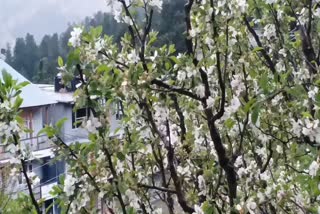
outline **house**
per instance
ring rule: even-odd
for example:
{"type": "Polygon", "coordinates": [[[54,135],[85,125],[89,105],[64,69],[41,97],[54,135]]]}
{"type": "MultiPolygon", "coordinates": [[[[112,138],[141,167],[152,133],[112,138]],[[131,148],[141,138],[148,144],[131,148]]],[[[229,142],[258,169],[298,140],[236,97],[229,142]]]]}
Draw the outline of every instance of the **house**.
{"type": "MultiPolygon", "coordinates": [[[[20,96],[24,99],[21,108],[21,115],[25,122],[25,124],[32,132],[24,134],[21,138],[21,142],[31,154],[31,158],[27,162],[27,167],[28,171],[36,174],[40,178],[40,183],[34,186],[34,192],[37,199],[42,199],[46,200],[42,208],[44,211],[55,201],[49,193],[54,185],[59,181],[59,177],[65,173],[67,167],[64,161],[54,162],[52,161],[54,157],[53,146],[47,136],[43,134],[38,135],[38,132],[46,125],[53,125],[61,119],[65,118],[67,119],[62,127],[60,135],[61,139],[68,145],[75,142],[85,143],[88,142],[88,132],[81,127],[81,121],[88,117],[88,110],[84,108],[74,111],[74,100],[73,93],[79,84],[79,80],[72,81],[70,87],[64,87],[61,83],[61,77],[59,74],[56,76],[54,85],[42,84],[33,84],[0,58],[0,73],[3,69],[19,82],[27,81],[31,83],[24,87],[20,96]]],[[[20,175],[15,177],[9,181],[8,193],[14,196],[21,192],[29,193],[21,172],[20,175]]],[[[115,113],[110,112],[109,118],[111,126],[111,134],[114,138],[114,132],[119,126],[119,122],[122,116],[122,114],[118,106],[115,113]]],[[[0,167],[11,163],[13,156],[8,150],[6,145],[0,145],[0,167]]],[[[60,213],[59,208],[54,205],[48,213],[60,213]]],[[[1,82],[2,75],[0,75],[1,82]]]]}
{"type": "MultiPolygon", "coordinates": [[[[54,184],[57,180],[57,173],[64,173],[64,168],[63,163],[50,164],[50,160],[52,155],[52,146],[46,135],[38,135],[38,133],[44,126],[53,122],[51,119],[51,115],[54,111],[54,106],[57,102],[53,99],[45,94],[37,85],[31,83],[24,87],[20,95],[23,100],[21,107],[21,115],[24,120],[26,127],[32,131],[21,136],[21,144],[24,145],[27,150],[31,152],[31,158],[27,162],[27,168],[29,172],[33,172],[40,178],[40,184],[36,185],[34,191],[37,198],[49,198],[49,192],[54,184]]],[[[18,175],[9,181],[11,187],[9,193],[15,195],[15,193],[23,192],[27,192],[26,183],[25,183],[22,175],[18,175]]],[[[29,81],[0,58],[0,71],[4,70],[19,82],[29,81]]],[[[7,145],[0,145],[0,165],[9,164],[13,157],[11,153],[7,151],[7,145]]],[[[2,77],[0,74],[0,81],[2,77]]]]}
{"type": "MultiPolygon", "coordinates": [[[[44,210],[50,206],[54,200],[49,193],[54,185],[59,181],[59,177],[65,173],[66,165],[63,161],[53,162],[54,155],[52,151],[53,146],[47,136],[42,134],[38,136],[38,132],[46,125],[52,125],[61,119],[65,118],[67,119],[62,128],[60,136],[63,141],[68,145],[74,142],[78,142],[83,143],[88,142],[88,132],[80,126],[82,120],[88,117],[88,111],[84,109],[73,110],[74,106],[74,99],[73,94],[78,83],[76,79],[72,83],[70,88],[65,87],[61,84],[61,77],[57,75],[54,85],[40,84],[33,84],[1,59],[0,60],[0,71],[4,70],[19,82],[27,81],[31,83],[23,88],[20,96],[24,99],[21,108],[21,115],[25,122],[25,125],[33,132],[24,134],[21,138],[21,143],[32,153],[31,157],[27,162],[27,168],[29,172],[33,172],[40,178],[40,183],[34,186],[35,199],[44,199],[45,202],[42,208],[44,210]]],[[[10,187],[8,193],[14,195],[20,192],[24,192],[28,195],[28,190],[21,172],[20,174],[10,181],[10,187]]],[[[13,157],[7,149],[7,145],[0,145],[0,166],[10,164],[13,157]]],[[[118,111],[117,115],[109,113],[113,131],[117,128],[121,115],[118,111]]],[[[54,205],[49,212],[54,214],[59,213],[59,208],[54,205]]],[[[1,82],[2,75],[0,75],[1,82]]]]}

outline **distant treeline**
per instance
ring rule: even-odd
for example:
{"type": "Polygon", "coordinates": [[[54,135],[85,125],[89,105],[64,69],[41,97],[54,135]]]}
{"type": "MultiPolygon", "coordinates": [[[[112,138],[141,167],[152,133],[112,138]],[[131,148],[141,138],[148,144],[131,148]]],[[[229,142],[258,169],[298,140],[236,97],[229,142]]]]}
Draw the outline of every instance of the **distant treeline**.
{"type": "MultiPolygon", "coordinates": [[[[34,36],[28,33],[24,38],[17,38],[13,50],[8,44],[7,46],[5,55],[6,57],[6,62],[34,83],[52,83],[57,72],[57,60],[58,56],[66,57],[69,51],[68,42],[73,26],[71,24],[65,31],[59,35],[56,33],[52,35],[45,35],[42,39],[39,45],[35,42],[34,36]]],[[[155,14],[152,28],[159,32],[157,45],[170,44],[175,44],[176,48],[179,52],[184,51],[184,39],[181,33],[185,31],[184,16],[184,8],[185,0],[169,0],[164,3],[162,13],[160,14],[155,14]]],[[[120,42],[121,37],[127,29],[126,25],[117,23],[114,19],[112,15],[100,12],[99,12],[92,17],[86,17],[81,24],[82,25],[87,28],[102,25],[104,34],[112,35],[115,42],[120,42]]]]}

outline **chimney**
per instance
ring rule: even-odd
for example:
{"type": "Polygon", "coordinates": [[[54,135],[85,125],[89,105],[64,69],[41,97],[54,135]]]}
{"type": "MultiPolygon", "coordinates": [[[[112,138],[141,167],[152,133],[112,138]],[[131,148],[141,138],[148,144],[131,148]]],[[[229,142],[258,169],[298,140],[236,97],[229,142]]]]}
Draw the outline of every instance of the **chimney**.
{"type": "Polygon", "coordinates": [[[77,76],[72,80],[70,85],[66,87],[66,86],[62,84],[62,77],[61,73],[58,73],[55,78],[54,83],[54,91],[57,92],[61,92],[62,88],[64,92],[74,92],[81,84],[81,79],[78,77],[77,76]]]}
{"type": "Polygon", "coordinates": [[[54,91],[56,92],[60,92],[60,90],[65,88],[65,87],[62,83],[62,78],[61,73],[59,73],[55,76],[54,85],[54,91]]]}

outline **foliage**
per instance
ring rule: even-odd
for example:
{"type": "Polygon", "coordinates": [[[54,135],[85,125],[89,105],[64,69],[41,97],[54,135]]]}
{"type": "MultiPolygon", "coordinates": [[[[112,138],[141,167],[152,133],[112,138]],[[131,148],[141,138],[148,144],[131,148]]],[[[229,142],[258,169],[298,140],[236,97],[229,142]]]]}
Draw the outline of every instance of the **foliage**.
{"type": "Polygon", "coordinates": [[[188,1],[185,7],[186,25],[186,52],[176,53],[174,45],[156,46],[157,33],[152,30],[153,11],[162,11],[162,0],[139,1],[107,0],[117,21],[127,25],[128,31],[121,39],[120,45],[114,42],[113,38],[102,34],[102,27],[87,29],[79,27],[75,28],[69,41],[72,48],[65,64],[60,60],[62,74],[65,79],[75,76],[81,76],[82,85],[76,92],[76,108],[89,107],[92,115],[82,124],[90,133],[88,145],[78,143],[68,146],[59,138],[59,132],[50,127],[45,128],[58,147],[57,153],[68,162],[69,168],[64,180],[53,192],[59,199],[59,204],[66,212],[95,211],[97,200],[101,201],[105,209],[112,213],[161,213],[159,201],[163,201],[163,213],[228,213],[319,213],[319,147],[320,142],[319,111],[319,33],[320,10],[318,4],[311,1],[263,0],[216,0],[188,1]],[[113,131],[109,120],[110,110],[116,105],[120,105],[123,117],[119,129],[113,131]],[[145,16],[135,16],[142,11],[145,16]]]}

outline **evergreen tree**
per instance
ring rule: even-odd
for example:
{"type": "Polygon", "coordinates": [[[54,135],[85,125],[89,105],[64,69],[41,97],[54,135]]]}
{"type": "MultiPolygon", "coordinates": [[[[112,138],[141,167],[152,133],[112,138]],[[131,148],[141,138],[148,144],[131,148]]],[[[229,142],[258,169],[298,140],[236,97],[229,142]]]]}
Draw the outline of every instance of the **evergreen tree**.
{"type": "Polygon", "coordinates": [[[27,54],[26,53],[26,46],[24,38],[17,38],[15,43],[14,52],[14,60],[12,66],[23,75],[25,76],[26,75],[25,60],[27,54]]]}
{"type": "Polygon", "coordinates": [[[11,65],[11,63],[12,65],[14,60],[13,57],[11,50],[11,47],[9,43],[7,43],[5,54],[5,60],[7,63],[11,65]]]}
{"type": "Polygon", "coordinates": [[[171,1],[169,0],[165,2],[164,1],[162,13],[160,15],[158,23],[157,21],[158,26],[154,26],[159,32],[159,38],[158,43],[161,47],[164,44],[174,44],[178,52],[182,52],[185,51],[185,38],[184,34],[185,30],[185,23],[184,18],[185,20],[184,8],[185,0],[179,0],[171,1]]]}
{"type": "Polygon", "coordinates": [[[25,40],[26,48],[25,46],[26,58],[24,58],[27,73],[26,77],[31,80],[33,80],[33,78],[36,74],[37,69],[39,60],[39,54],[38,47],[34,39],[34,36],[28,33],[27,34],[25,40]]]}
{"type": "MultiPolygon", "coordinates": [[[[59,35],[56,33],[52,35],[44,35],[38,47],[32,34],[27,34],[25,38],[18,38],[17,37],[12,57],[12,54],[10,46],[7,47],[7,51],[6,61],[23,75],[35,83],[52,83],[57,72],[57,60],[58,56],[62,56],[65,60],[70,50],[68,43],[72,29],[75,24],[70,24],[65,32],[64,32],[59,35]]],[[[161,13],[155,11],[152,26],[152,28],[159,32],[157,44],[158,48],[164,44],[175,44],[178,53],[185,51],[185,39],[183,34],[185,30],[184,17],[184,8],[185,0],[178,0],[172,1],[168,0],[163,3],[163,9],[161,13]]],[[[89,30],[91,27],[95,27],[101,25],[103,28],[103,34],[112,36],[115,43],[120,44],[121,38],[127,30],[127,26],[122,23],[118,23],[113,16],[107,13],[99,12],[92,17],[86,17],[82,23],[85,29],[89,30]]],[[[133,15],[138,19],[138,23],[143,21],[142,10],[133,15]]]]}

